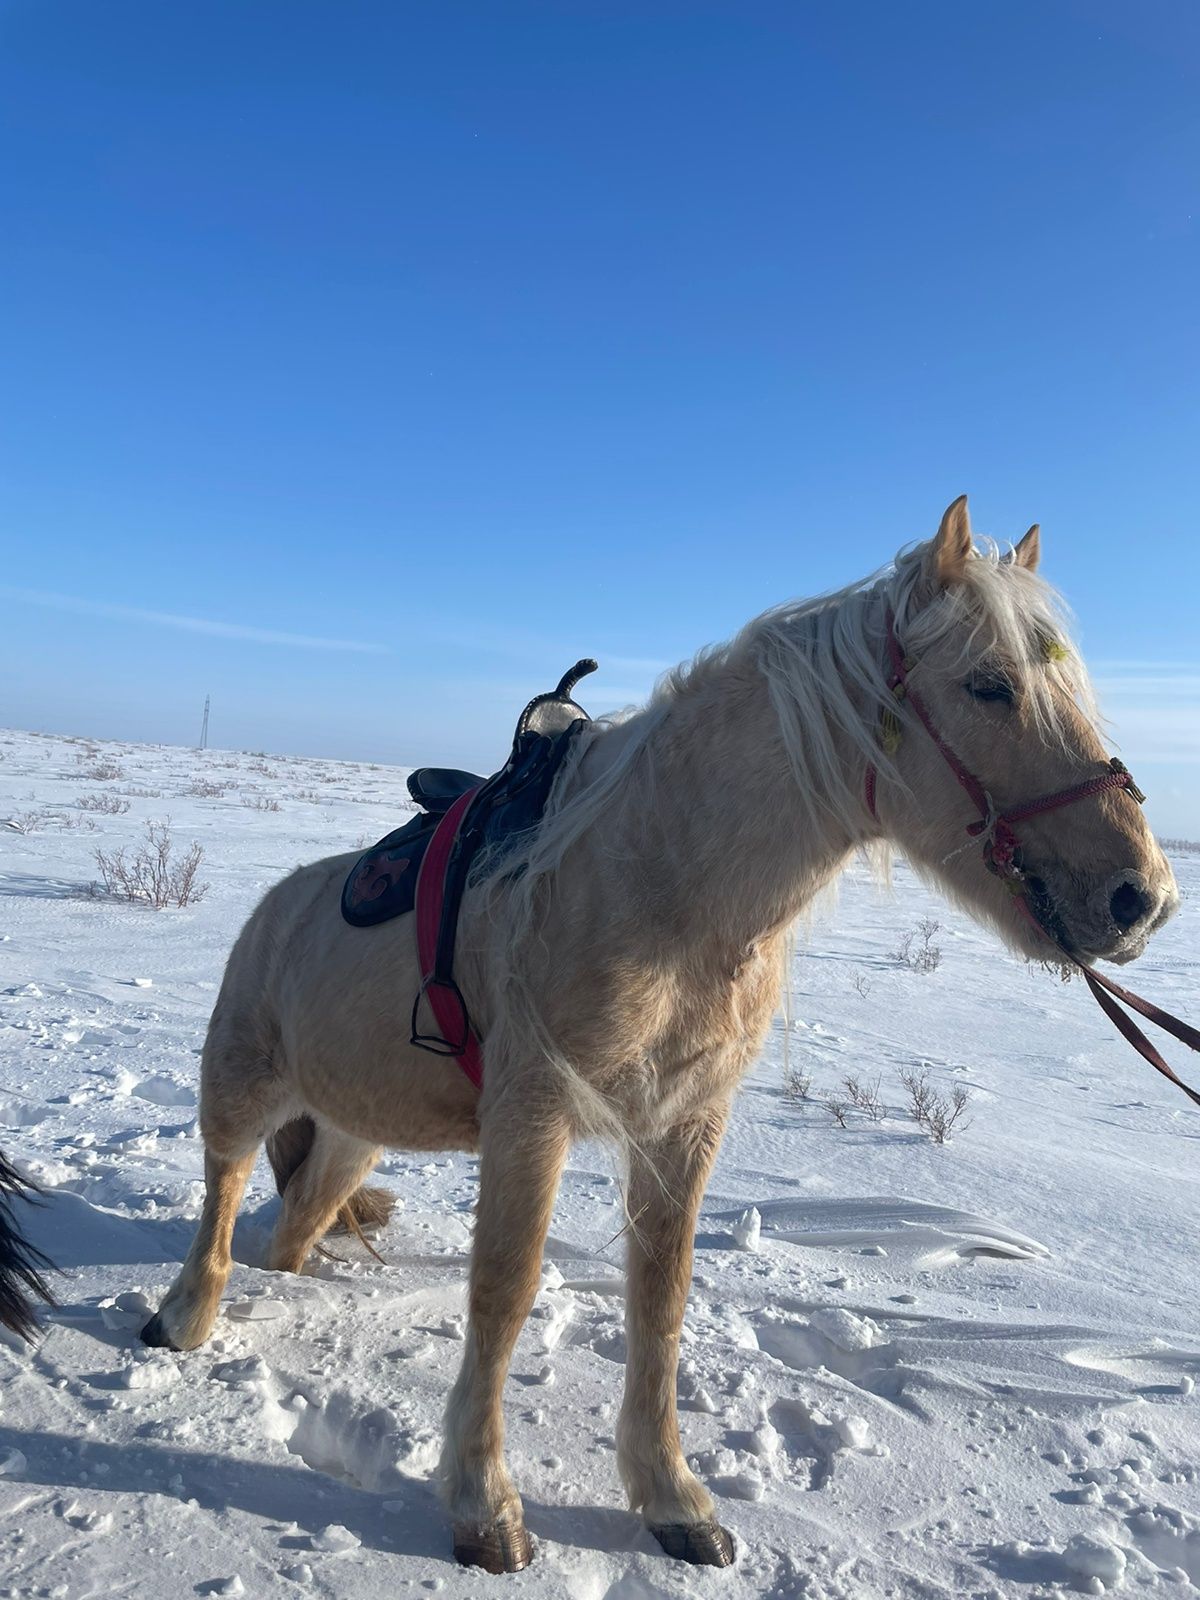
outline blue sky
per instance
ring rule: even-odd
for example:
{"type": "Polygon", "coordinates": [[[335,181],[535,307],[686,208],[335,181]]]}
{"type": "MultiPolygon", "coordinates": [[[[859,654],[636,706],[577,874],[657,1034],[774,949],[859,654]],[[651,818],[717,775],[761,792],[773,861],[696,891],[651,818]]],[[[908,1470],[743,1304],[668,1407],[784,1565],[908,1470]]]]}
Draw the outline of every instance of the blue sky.
{"type": "Polygon", "coordinates": [[[642,697],[657,671],[777,600],[849,582],[932,530],[945,503],[968,491],[978,531],[1009,539],[1042,522],[1046,571],[1069,595],[1122,750],[1138,771],[1159,829],[1200,836],[1197,252],[1200,10],[1180,3],[895,4],[519,3],[9,2],[0,7],[0,543],[0,723],[188,743],[211,691],[213,743],[386,760],[497,764],[519,705],[583,652],[605,663],[585,701],[597,710],[642,697]]]}

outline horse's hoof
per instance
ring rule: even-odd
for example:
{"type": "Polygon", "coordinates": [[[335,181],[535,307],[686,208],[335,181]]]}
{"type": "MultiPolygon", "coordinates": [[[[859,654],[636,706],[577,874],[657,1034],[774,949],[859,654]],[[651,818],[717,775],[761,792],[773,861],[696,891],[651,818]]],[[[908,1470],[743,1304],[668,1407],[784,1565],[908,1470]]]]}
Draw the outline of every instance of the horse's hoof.
{"type": "Polygon", "coordinates": [[[177,1350],[166,1331],[161,1315],[157,1314],[141,1330],[140,1337],[143,1343],[149,1346],[177,1350]]]}
{"type": "Polygon", "coordinates": [[[714,1519],[710,1518],[698,1523],[651,1525],[649,1531],[655,1536],[667,1555],[690,1564],[726,1567],[732,1565],[734,1557],[734,1546],[731,1534],[714,1519]]]}
{"type": "Polygon", "coordinates": [[[455,1559],[461,1566],[479,1568],[494,1574],[519,1571],[528,1566],[533,1558],[533,1544],[522,1523],[498,1522],[483,1532],[461,1527],[455,1530],[453,1551],[455,1559]]]}

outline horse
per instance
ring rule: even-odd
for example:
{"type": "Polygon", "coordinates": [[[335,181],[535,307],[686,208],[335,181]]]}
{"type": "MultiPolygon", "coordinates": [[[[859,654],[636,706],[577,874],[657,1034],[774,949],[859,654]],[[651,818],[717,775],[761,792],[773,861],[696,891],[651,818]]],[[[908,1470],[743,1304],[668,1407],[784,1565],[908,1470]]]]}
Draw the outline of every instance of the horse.
{"type": "Polygon", "coordinates": [[[1006,551],[974,540],[964,496],[946,510],[935,538],[907,547],[883,571],[832,594],[779,606],[663,677],[643,710],[585,725],[539,823],[501,870],[476,872],[462,904],[455,975],[483,1043],[483,1087],[409,1043],[409,1007],[421,981],[411,915],[359,932],[339,916],[339,893],[353,858],[341,855],[301,868],[268,892],[236,940],[203,1047],[200,1107],[207,1195],[191,1251],[143,1338],[185,1352],[209,1337],[228,1278],[235,1211],[264,1140],[283,1197],[267,1264],[294,1273],[335,1222],[361,1228],[386,1216],[386,1196],[362,1185],[384,1147],[480,1153],[465,1354],[447,1403],[440,1477],[458,1562],[495,1572],[520,1570],[533,1557],[520,1499],[505,1463],[501,1394],[516,1337],[532,1306],[558,1181],[572,1142],[585,1134],[612,1141],[625,1173],[627,1362],[615,1460],[630,1503],[668,1554],[690,1564],[729,1565],[734,1541],[681,1452],[675,1378],[698,1210],[737,1087],[759,1050],[780,996],[786,935],[800,913],[856,853],[900,849],[920,873],[1033,962],[1068,948],[1076,962],[1131,961],[1178,904],[1172,872],[1102,741],[1087,675],[1057,595],[1038,574],[1038,527],[1006,551]],[[1014,864],[1028,890],[1019,897],[963,827],[984,830],[984,853],[1001,842],[1005,808],[1054,789],[1053,804],[1026,806],[1014,864]],[[972,778],[990,813],[981,823],[951,753],[972,778]]]}

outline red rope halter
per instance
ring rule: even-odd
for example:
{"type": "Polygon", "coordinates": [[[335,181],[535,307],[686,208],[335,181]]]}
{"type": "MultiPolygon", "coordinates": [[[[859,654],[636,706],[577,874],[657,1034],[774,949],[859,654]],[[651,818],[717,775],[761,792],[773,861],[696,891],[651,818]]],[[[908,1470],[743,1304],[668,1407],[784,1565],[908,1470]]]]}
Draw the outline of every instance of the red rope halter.
{"type": "MultiPolygon", "coordinates": [[[[1118,1000],[1192,1048],[1200,1052],[1200,1031],[1085,965],[1040,920],[1030,902],[1026,874],[1014,859],[1020,840],[1013,824],[1117,788],[1126,790],[1138,803],[1145,799],[1125,765],[1113,757],[1106,772],[1054,793],[1018,804],[998,814],[985,788],[941,735],[926,705],[908,681],[915,661],[905,656],[896,635],[894,614],[888,608],[886,641],[890,666],[888,686],[896,701],[909,705],[981,816],[966,826],[968,835],[981,839],[984,862],[1011,890],[1017,908],[1036,933],[1055,949],[1056,955],[1082,972],[1095,999],[1130,1044],[1199,1106],[1200,1094],[1182,1082],[1137,1024],[1122,1010],[1118,1000]]],[[[873,762],[868,765],[865,780],[865,802],[872,819],[878,820],[876,805],[877,771],[873,762]]]]}

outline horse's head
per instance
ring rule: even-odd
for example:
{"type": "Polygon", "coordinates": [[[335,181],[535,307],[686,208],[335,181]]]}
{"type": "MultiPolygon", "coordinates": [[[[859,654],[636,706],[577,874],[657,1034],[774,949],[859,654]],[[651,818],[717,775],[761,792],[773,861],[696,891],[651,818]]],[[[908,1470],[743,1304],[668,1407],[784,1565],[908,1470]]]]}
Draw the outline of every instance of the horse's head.
{"type": "Polygon", "coordinates": [[[1038,959],[1053,953],[1024,916],[1005,878],[986,869],[984,848],[995,829],[965,832],[980,815],[946,750],[979,782],[993,820],[1049,796],[1053,805],[1018,818],[1003,839],[1024,879],[1027,903],[1043,927],[1080,960],[1132,961],[1176,907],[1179,892],[1131,788],[1113,787],[1072,801],[1064,793],[1112,770],[1097,724],[1085,667],[1069,641],[1054,592],[1036,575],[1040,538],[1034,526],[1007,557],[974,548],[964,496],[947,510],[936,538],[900,559],[892,587],[894,634],[904,655],[909,705],[902,689],[895,719],[885,714],[884,744],[894,744],[893,767],[880,775],[879,812],[887,831],[918,866],[975,914],[992,922],[1012,946],[1038,959]]]}

